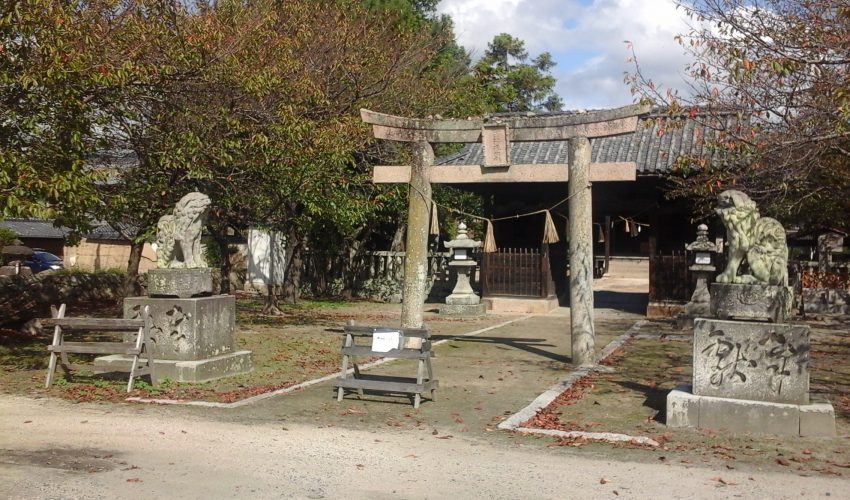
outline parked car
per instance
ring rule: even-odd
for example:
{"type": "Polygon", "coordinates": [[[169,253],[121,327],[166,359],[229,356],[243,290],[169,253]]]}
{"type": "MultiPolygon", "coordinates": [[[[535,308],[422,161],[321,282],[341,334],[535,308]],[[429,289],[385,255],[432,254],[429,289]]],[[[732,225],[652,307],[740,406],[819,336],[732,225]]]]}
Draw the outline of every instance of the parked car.
{"type": "Polygon", "coordinates": [[[33,254],[28,257],[24,264],[31,269],[33,273],[37,273],[48,270],[55,270],[62,269],[64,266],[63,260],[52,253],[40,250],[35,250],[33,254]]]}

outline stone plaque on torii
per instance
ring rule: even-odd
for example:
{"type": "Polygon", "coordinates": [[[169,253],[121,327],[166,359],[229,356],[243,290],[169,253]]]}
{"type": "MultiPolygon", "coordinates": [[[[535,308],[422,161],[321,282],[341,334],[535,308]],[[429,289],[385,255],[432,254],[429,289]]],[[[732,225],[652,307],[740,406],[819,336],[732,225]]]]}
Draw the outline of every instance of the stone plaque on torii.
{"type": "Polygon", "coordinates": [[[411,166],[375,166],[373,170],[374,183],[410,183],[404,288],[401,327],[406,328],[422,327],[427,275],[427,248],[431,207],[431,183],[451,184],[507,182],[568,182],[569,206],[570,299],[571,309],[572,361],[578,366],[593,363],[595,334],[593,320],[592,268],[592,219],[590,183],[604,181],[635,181],[636,165],[632,162],[610,163],[591,163],[590,139],[635,132],[640,115],[649,113],[649,106],[633,105],[614,109],[569,114],[516,116],[512,115],[464,119],[415,119],[389,115],[361,109],[361,120],[372,125],[375,138],[413,143],[413,161],[411,166]],[[510,164],[510,146],[512,142],[569,141],[569,164],[510,164]],[[483,142],[484,158],[482,165],[435,165],[431,143],[470,143],[483,142]]]}

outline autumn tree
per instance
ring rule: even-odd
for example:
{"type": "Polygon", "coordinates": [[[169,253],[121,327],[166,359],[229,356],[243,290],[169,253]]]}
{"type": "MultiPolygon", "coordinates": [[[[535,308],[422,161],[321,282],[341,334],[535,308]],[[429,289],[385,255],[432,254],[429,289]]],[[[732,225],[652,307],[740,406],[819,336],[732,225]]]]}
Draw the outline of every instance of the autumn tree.
{"type": "Polygon", "coordinates": [[[104,145],[99,129],[103,124],[103,109],[130,80],[135,70],[132,62],[116,61],[102,43],[117,20],[115,16],[104,16],[110,6],[108,2],[92,7],[77,3],[46,0],[5,0],[0,3],[0,208],[3,216],[57,219],[63,224],[77,230],[87,227],[91,213],[100,204],[95,183],[100,179],[96,171],[87,167],[88,154],[104,145]],[[121,72],[109,71],[113,64],[122,67],[121,72]]]}
{"type": "Polygon", "coordinates": [[[850,7],[844,2],[833,0],[697,0],[679,2],[691,20],[691,31],[676,38],[693,60],[686,69],[691,81],[689,88],[675,89],[654,81],[642,72],[636,58],[636,71],[626,77],[636,95],[667,107],[670,116],[685,114],[704,122],[717,133],[700,139],[705,143],[705,155],[679,158],[674,195],[693,196],[709,204],[717,192],[734,187],[746,191],[770,213],[812,226],[845,225],[850,218],[850,126],[850,7]]]}
{"type": "MultiPolygon", "coordinates": [[[[454,90],[452,72],[432,63],[446,42],[431,27],[399,22],[383,11],[379,16],[353,0],[338,2],[216,2],[181,15],[178,41],[161,36],[165,46],[154,52],[170,70],[169,75],[125,101],[125,114],[115,121],[126,145],[138,153],[138,167],[124,172],[112,206],[149,233],[154,220],[142,203],[154,206],[172,202],[193,188],[207,193],[213,201],[211,224],[213,238],[226,250],[224,235],[230,228],[260,227],[286,234],[287,276],[297,278],[297,259],[305,243],[327,244],[331,235],[344,239],[364,232],[372,215],[382,209],[381,191],[370,183],[369,160],[383,155],[358,117],[360,107],[373,107],[396,113],[415,113],[423,109],[448,109],[454,90]],[[169,51],[172,45],[178,48],[180,59],[169,51]]],[[[268,310],[274,312],[276,296],[270,294],[268,310]]]]}

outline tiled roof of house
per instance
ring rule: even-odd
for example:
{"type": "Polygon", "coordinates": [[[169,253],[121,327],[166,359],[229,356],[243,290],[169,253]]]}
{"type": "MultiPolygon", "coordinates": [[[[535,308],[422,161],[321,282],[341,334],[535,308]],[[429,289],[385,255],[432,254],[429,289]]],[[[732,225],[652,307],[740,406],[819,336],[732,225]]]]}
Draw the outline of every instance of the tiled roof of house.
{"type": "MultiPolygon", "coordinates": [[[[672,119],[657,115],[646,115],[640,119],[637,129],[634,133],[591,139],[591,161],[597,163],[620,162],[636,162],[638,175],[664,174],[669,172],[680,155],[700,155],[704,153],[703,139],[712,138],[716,133],[715,129],[707,125],[704,116],[697,119],[682,118],[672,119]]],[[[568,141],[547,141],[545,142],[511,142],[511,164],[525,164],[568,163],[568,141]]],[[[459,153],[438,158],[435,164],[442,165],[480,165],[483,161],[482,143],[467,144],[459,153]]],[[[727,126],[736,120],[734,113],[724,116],[727,126]]],[[[710,152],[709,157],[715,158],[716,154],[710,152]]]]}
{"type": "Polygon", "coordinates": [[[8,228],[16,233],[20,238],[49,238],[64,239],[68,232],[66,228],[55,227],[52,220],[26,219],[15,219],[13,218],[0,221],[0,227],[8,228]]]}
{"type": "Polygon", "coordinates": [[[106,222],[101,221],[96,223],[95,227],[84,236],[88,239],[107,240],[126,240],[122,233],[127,234],[135,234],[138,230],[136,226],[122,223],[118,223],[113,226],[106,222]]]}
{"type": "MultiPolygon", "coordinates": [[[[12,230],[17,233],[18,237],[29,238],[49,238],[64,239],[70,231],[66,227],[58,228],[53,225],[53,220],[25,219],[7,219],[0,222],[0,227],[4,227],[12,230]]],[[[117,229],[108,223],[102,222],[95,222],[93,229],[83,236],[88,239],[109,240],[126,240],[119,229],[130,235],[138,231],[132,226],[119,223],[117,229]]]]}

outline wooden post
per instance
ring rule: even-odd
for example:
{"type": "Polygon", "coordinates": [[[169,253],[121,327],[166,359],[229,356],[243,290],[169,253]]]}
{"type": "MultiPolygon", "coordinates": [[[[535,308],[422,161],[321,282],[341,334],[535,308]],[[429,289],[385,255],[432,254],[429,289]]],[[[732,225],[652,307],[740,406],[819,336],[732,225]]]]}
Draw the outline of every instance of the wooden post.
{"type": "Polygon", "coordinates": [[[413,144],[413,159],[410,182],[405,264],[401,324],[401,328],[419,328],[423,327],[424,304],[426,297],[429,228],[431,209],[431,186],[428,176],[428,170],[434,160],[434,152],[429,142],[418,141],[413,144]]]}
{"type": "Polygon", "coordinates": [[[569,140],[569,219],[570,285],[570,307],[572,348],[571,359],[575,366],[587,366],[593,364],[595,343],[595,333],[593,315],[593,246],[592,199],[588,173],[591,159],[591,149],[589,139],[585,137],[577,137],[569,140]]]}
{"type": "Polygon", "coordinates": [[[612,238],[611,225],[611,215],[606,215],[604,220],[605,228],[603,232],[605,240],[604,245],[605,259],[604,264],[604,274],[608,274],[611,257],[612,238]]]}

